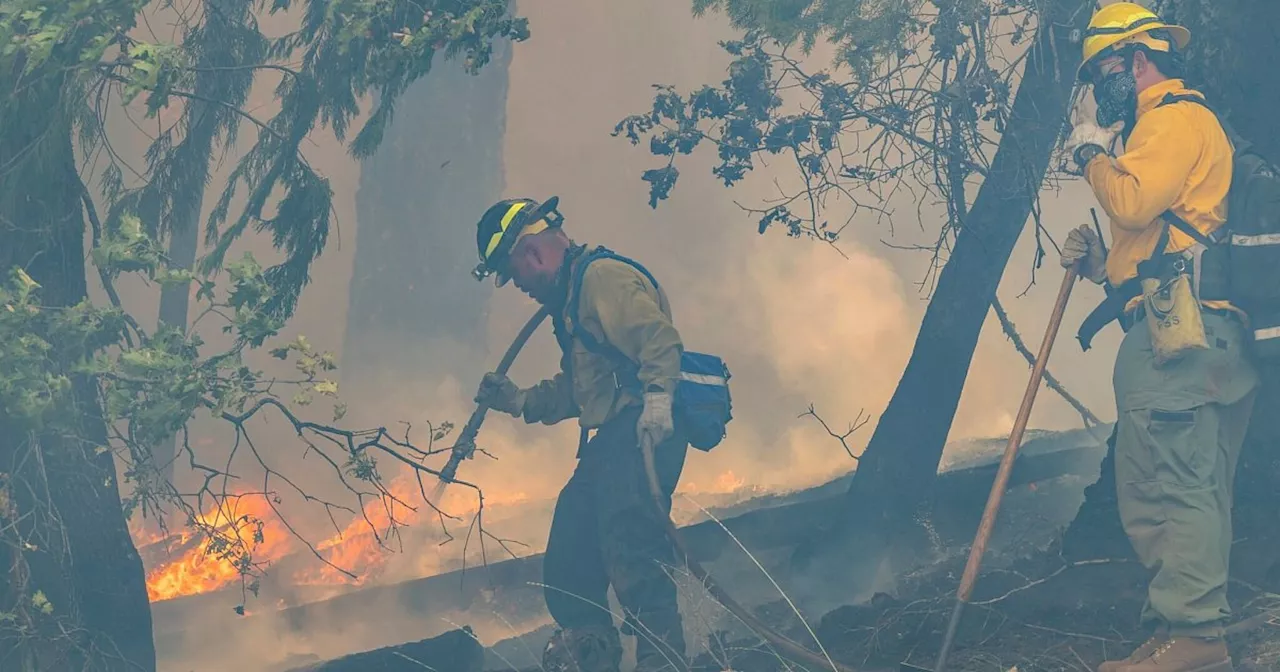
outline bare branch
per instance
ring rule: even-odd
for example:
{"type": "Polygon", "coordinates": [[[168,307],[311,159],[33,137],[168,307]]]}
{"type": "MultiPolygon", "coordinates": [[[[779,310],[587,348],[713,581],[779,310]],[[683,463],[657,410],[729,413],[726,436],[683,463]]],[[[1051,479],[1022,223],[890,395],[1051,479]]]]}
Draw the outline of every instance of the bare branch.
{"type": "Polygon", "coordinates": [[[858,460],[853,451],[847,443],[847,438],[867,424],[870,419],[869,415],[864,417],[863,410],[860,409],[857,416],[854,421],[850,423],[848,429],[842,434],[838,434],[830,428],[826,421],[817,414],[814,405],[811,404],[806,412],[797,417],[812,416],[823,428],[831,437],[839,441],[847,454],[856,461],[858,460]]]}
{"type": "MultiPolygon", "coordinates": [[[[1058,394],[1080,414],[1086,426],[1099,426],[1103,424],[1093,412],[1069,392],[1065,388],[1047,369],[1044,374],[1045,385],[1058,394]]],[[[1029,364],[1034,364],[1036,357],[1026,346],[1004,309],[998,298],[993,300],[992,307],[1001,324],[1003,331],[1018,351],[1029,364]]]]}

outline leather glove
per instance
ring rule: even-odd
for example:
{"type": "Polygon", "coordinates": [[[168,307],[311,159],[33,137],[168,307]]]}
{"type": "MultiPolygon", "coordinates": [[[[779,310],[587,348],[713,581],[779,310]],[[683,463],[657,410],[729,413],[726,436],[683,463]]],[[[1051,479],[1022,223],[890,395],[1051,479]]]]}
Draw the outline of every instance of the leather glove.
{"type": "Polygon", "coordinates": [[[674,425],[672,409],[672,395],[667,392],[649,392],[644,394],[644,407],[637,423],[637,435],[639,442],[642,447],[654,448],[672,435],[674,431],[674,425]]]}
{"type": "Polygon", "coordinates": [[[518,417],[522,414],[525,402],[526,395],[525,391],[521,390],[506,376],[491,372],[484,376],[475,397],[474,401],[495,410],[518,417]]]}
{"type": "Polygon", "coordinates": [[[1105,265],[1107,256],[1101,241],[1096,233],[1089,225],[1086,224],[1070,231],[1063,245],[1060,261],[1063,267],[1068,268],[1078,264],[1078,271],[1081,276],[1087,278],[1097,284],[1102,284],[1107,278],[1105,265]]]}

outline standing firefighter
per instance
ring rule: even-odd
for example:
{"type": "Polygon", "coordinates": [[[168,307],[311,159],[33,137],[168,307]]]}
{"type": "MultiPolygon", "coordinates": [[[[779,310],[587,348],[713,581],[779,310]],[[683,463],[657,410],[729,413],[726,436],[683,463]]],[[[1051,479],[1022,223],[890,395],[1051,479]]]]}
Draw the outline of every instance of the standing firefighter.
{"type": "Polygon", "coordinates": [[[583,430],[576,469],[557,500],[544,560],[545,597],[549,612],[560,628],[545,651],[543,665],[548,672],[618,672],[621,656],[619,638],[608,609],[607,590],[611,584],[626,615],[625,630],[637,636],[637,671],[686,670],[682,624],[670,571],[676,554],[665,533],[671,497],[683,468],[687,447],[684,434],[676,432],[672,401],[681,372],[683,344],[672,320],[667,297],[643,268],[604,250],[575,244],[562,229],[557,197],[540,204],[526,199],[503,201],[486,210],[478,225],[479,279],[493,273],[499,287],[511,280],[522,291],[551,310],[556,337],[563,353],[560,374],[522,390],[506,377],[491,373],[484,377],[475,401],[533,423],[553,424],[576,416],[583,430]],[[654,502],[642,457],[644,447],[652,449],[663,502],[654,502]]]}
{"type": "Polygon", "coordinates": [[[1121,520],[1139,558],[1153,573],[1142,619],[1156,634],[1124,660],[1104,663],[1100,672],[1228,672],[1233,668],[1222,636],[1228,615],[1227,588],[1233,477],[1259,380],[1248,356],[1247,316],[1229,301],[1207,299],[1219,295],[1205,245],[1224,224],[1233,177],[1233,147],[1223,127],[1198,93],[1184,86],[1181,52],[1191,39],[1188,30],[1167,23],[1137,4],[1122,2],[1105,6],[1093,16],[1084,39],[1080,80],[1092,84],[1097,123],[1077,114],[1066,148],[1109,217],[1113,242],[1110,254],[1088,225],[1070,232],[1061,260],[1065,267],[1078,263],[1082,275],[1106,286],[1108,298],[1086,321],[1079,338],[1086,349],[1093,334],[1115,318],[1127,332],[1118,351],[1113,380],[1118,412],[1115,440],[1115,466],[1121,520]],[[1117,135],[1125,140],[1122,156],[1109,154],[1117,135]]]}

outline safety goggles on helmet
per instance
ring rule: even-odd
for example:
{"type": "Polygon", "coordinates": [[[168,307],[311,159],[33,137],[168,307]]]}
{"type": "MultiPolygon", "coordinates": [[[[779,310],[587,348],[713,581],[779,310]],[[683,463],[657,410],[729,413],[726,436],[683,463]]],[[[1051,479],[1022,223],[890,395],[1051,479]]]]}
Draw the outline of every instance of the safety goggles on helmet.
{"type": "Polygon", "coordinates": [[[561,227],[564,216],[557,210],[558,198],[553,196],[540,204],[529,199],[506,200],[494,205],[482,216],[477,229],[477,243],[480,262],[471,273],[479,282],[494,274],[497,286],[504,286],[508,280],[506,270],[511,252],[520,238],[538,233],[551,227],[561,227]]]}

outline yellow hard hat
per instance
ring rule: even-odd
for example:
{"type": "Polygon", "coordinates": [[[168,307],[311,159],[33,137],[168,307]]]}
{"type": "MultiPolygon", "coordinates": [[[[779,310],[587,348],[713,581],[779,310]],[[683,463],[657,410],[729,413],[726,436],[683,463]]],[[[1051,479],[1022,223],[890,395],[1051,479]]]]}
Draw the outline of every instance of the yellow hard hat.
{"type": "Polygon", "coordinates": [[[1077,74],[1078,78],[1085,78],[1088,66],[1101,54],[1120,44],[1138,42],[1156,50],[1168,51],[1170,46],[1162,41],[1148,39],[1147,32],[1162,29],[1169,32],[1177,49],[1184,49],[1190,41],[1190,31],[1181,26],[1165,23],[1153,12],[1135,3],[1129,2],[1117,2],[1102,7],[1091,18],[1083,40],[1082,62],[1077,74]]]}

